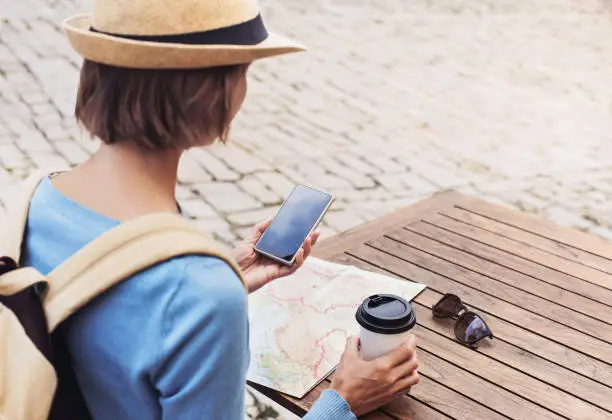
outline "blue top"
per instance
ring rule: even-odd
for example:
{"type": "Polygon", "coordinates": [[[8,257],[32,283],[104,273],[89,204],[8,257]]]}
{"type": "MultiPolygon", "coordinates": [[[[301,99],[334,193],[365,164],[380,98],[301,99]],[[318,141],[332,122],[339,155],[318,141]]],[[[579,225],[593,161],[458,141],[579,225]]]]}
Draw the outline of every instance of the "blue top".
{"type": "MultiPolygon", "coordinates": [[[[244,420],[245,377],[249,361],[248,337],[247,298],[240,280],[226,263],[213,257],[188,256],[173,259],[137,274],[97,298],[63,324],[60,331],[64,335],[73,359],[78,380],[89,408],[96,420],[149,419],[207,419],[244,420]]],[[[39,186],[31,202],[22,262],[46,274],[96,237],[120,223],[87,209],[61,194],[46,178],[39,186]]],[[[335,391],[325,391],[304,419],[313,420],[356,420],[346,402],[335,391]]]]}

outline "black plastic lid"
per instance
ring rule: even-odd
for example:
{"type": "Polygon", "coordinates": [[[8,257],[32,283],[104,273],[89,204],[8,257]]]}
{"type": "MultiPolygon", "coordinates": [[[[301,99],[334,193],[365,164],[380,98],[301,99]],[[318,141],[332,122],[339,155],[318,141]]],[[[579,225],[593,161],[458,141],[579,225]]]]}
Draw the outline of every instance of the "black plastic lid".
{"type": "Polygon", "coordinates": [[[398,334],[409,330],[416,324],[416,317],[409,302],[398,296],[386,294],[373,295],[364,300],[358,309],[356,315],[357,322],[366,329],[376,333],[385,334],[398,334]]]}

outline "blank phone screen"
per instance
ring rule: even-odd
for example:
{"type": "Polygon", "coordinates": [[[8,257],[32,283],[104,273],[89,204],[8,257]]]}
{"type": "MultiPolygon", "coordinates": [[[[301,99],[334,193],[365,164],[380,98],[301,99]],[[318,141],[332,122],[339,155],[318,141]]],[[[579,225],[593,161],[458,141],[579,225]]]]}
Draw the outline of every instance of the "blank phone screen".
{"type": "Polygon", "coordinates": [[[307,236],[319,219],[332,199],[332,195],[298,184],[292,191],[257,244],[256,248],[266,253],[290,262],[300,248],[307,236]]]}

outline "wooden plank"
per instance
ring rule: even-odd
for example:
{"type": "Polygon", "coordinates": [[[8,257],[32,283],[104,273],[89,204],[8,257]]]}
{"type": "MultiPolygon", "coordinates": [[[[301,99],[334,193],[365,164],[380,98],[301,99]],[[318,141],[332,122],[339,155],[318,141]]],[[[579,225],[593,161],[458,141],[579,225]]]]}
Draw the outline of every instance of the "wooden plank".
{"type": "Polygon", "coordinates": [[[376,219],[357,226],[344,232],[321,241],[313,250],[313,255],[321,258],[325,255],[331,254],[335,254],[340,250],[348,249],[358,243],[361,243],[372,237],[378,236],[380,232],[384,232],[402,226],[404,226],[420,219],[424,216],[432,212],[441,211],[447,208],[452,208],[453,204],[449,198],[455,198],[454,194],[447,192],[435,195],[430,198],[376,219]]]}
{"type": "MultiPolygon", "coordinates": [[[[428,329],[422,328],[414,328],[414,334],[420,342],[420,347],[429,353],[434,354],[444,360],[490,382],[492,388],[494,384],[522,397],[559,415],[575,419],[610,420],[609,413],[569,394],[555,388],[479,353],[458,344],[428,329]]],[[[535,418],[543,418],[539,412],[535,418]]],[[[532,415],[535,408],[531,407],[532,415]]],[[[510,393],[503,398],[508,398],[510,393]]]]}
{"type": "MultiPolygon", "coordinates": [[[[410,395],[405,397],[397,398],[390,403],[382,407],[380,411],[393,417],[403,419],[410,415],[417,420],[433,418],[439,419],[440,418],[448,419],[449,417],[458,419],[453,413],[469,412],[486,415],[495,415],[497,414],[475,402],[468,399],[464,396],[447,389],[423,375],[422,369],[418,369],[421,375],[421,379],[419,384],[411,389],[410,395]],[[449,405],[461,408],[459,409],[448,410],[449,405]],[[446,414],[441,414],[443,410],[446,414]]],[[[499,419],[497,417],[481,417],[493,420],[499,419]]]]}
{"type": "MultiPolygon", "coordinates": [[[[557,286],[537,280],[511,269],[495,264],[491,264],[472,254],[446,245],[422,235],[411,234],[410,245],[420,249],[424,246],[439,248],[444,254],[444,258],[461,266],[490,278],[531,294],[549,300],[605,322],[610,322],[612,318],[612,307],[599,303],[575,293],[570,292],[557,286]]],[[[428,254],[424,254],[425,259],[429,258],[428,254]]],[[[402,229],[397,231],[403,233],[402,229]]],[[[488,281],[486,283],[496,283],[488,281]]]]}
{"type": "Polygon", "coordinates": [[[423,222],[418,222],[406,227],[406,229],[438,242],[448,245],[464,252],[482,258],[481,268],[486,268],[487,271],[496,269],[495,264],[525,275],[530,277],[529,281],[533,282],[539,280],[583,296],[607,306],[612,300],[612,290],[583,281],[579,279],[496,249],[431,225],[423,222]]]}
{"type": "MultiPolygon", "coordinates": [[[[401,229],[386,236],[401,243],[399,251],[411,256],[411,261],[421,266],[455,279],[461,279],[461,283],[497,297],[515,305],[603,340],[612,342],[612,327],[607,323],[600,320],[608,315],[612,317],[612,308],[531,278],[493,263],[486,261],[466,252],[410,231],[401,229]]],[[[398,245],[388,244],[395,249],[398,245]]]]}
{"type": "MultiPolygon", "coordinates": [[[[497,338],[492,345],[481,345],[477,351],[549,384],[599,407],[612,416],[612,387],[605,386],[555,363],[550,362],[511,343],[497,338]]],[[[450,338],[454,337],[453,330],[454,321],[447,319],[435,319],[431,313],[431,308],[443,295],[428,290],[416,298],[412,303],[417,316],[418,324],[450,338]]],[[[375,271],[389,276],[390,273],[382,269],[377,269],[367,262],[350,257],[341,259],[344,263],[348,263],[369,271],[375,271]]],[[[490,319],[483,314],[488,323],[490,319]]],[[[607,369],[612,373],[612,366],[607,369]]]]}
{"type": "Polygon", "coordinates": [[[547,267],[564,273],[588,282],[612,290],[612,275],[603,272],[574,262],[523,244],[518,243],[514,241],[500,236],[492,232],[440,215],[436,216],[427,216],[422,220],[434,225],[489,246],[547,267]]]}
{"type": "MultiPolygon", "coordinates": [[[[452,418],[458,420],[471,420],[476,419],[499,420],[504,420],[508,418],[480,404],[449,388],[444,386],[425,375],[424,375],[420,368],[420,383],[411,390],[412,396],[422,401],[427,401],[430,406],[438,410],[443,412],[452,418]]],[[[383,408],[386,413],[403,419],[405,415],[413,411],[411,400],[399,399],[388,405],[383,408]]],[[[436,365],[442,363],[447,363],[437,359],[436,365]]],[[[435,370],[428,369],[431,373],[435,370]]]]}
{"type": "Polygon", "coordinates": [[[491,203],[456,193],[449,192],[446,196],[447,200],[455,202],[457,207],[502,222],[506,224],[563,244],[576,248],[607,259],[612,261],[612,244],[606,240],[569,228],[561,227],[549,221],[524,213],[519,212],[491,203]]]}
{"type": "MultiPolygon", "coordinates": [[[[372,247],[363,245],[347,252],[350,256],[339,256],[334,259],[340,262],[358,265],[357,259],[351,257],[355,257],[376,267],[384,268],[387,274],[392,274],[408,280],[427,284],[428,288],[417,297],[414,301],[427,305],[440,299],[443,293],[451,291],[457,294],[474,310],[486,317],[487,322],[497,337],[518,347],[594,380],[608,386],[612,386],[612,370],[611,366],[581,352],[575,351],[567,346],[551,340],[547,333],[550,322],[544,322],[544,326],[537,325],[539,334],[522,326],[529,325],[530,318],[525,316],[525,311],[518,310],[505,302],[458,283],[452,279],[423,268],[410,262],[410,256],[406,255],[406,260],[395,257],[390,259],[382,252],[372,247]]],[[[575,344],[570,340],[566,340],[568,345],[575,344]]],[[[370,242],[376,244],[377,240],[370,242]]]]}
{"type": "Polygon", "coordinates": [[[494,219],[482,216],[479,214],[457,208],[446,210],[439,212],[446,216],[473,226],[482,228],[527,246],[541,250],[560,257],[607,273],[612,274],[612,261],[594,254],[555,241],[522,229],[507,224],[494,219]]]}
{"type": "MultiPolygon", "coordinates": [[[[363,416],[360,416],[359,419],[364,420],[386,420],[393,419],[393,417],[391,417],[387,414],[382,411],[378,410],[376,411],[363,416]]],[[[421,418],[417,418],[412,416],[409,416],[405,418],[408,420],[421,420],[421,418]]],[[[428,418],[435,419],[434,417],[430,417],[428,418]]]]}
{"type": "Polygon", "coordinates": [[[395,419],[436,420],[448,420],[452,418],[426,405],[421,405],[417,406],[411,402],[416,401],[411,398],[398,398],[391,403],[385,406],[381,411],[383,413],[388,413],[395,419]]]}
{"type": "MultiPolygon", "coordinates": [[[[505,416],[516,419],[527,419],[534,418],[551,420],[560,418],[560,416],[521,397],[509,392],[502,387],[482,379],[478,374],[454,365],[445,360],[441,359],[425,348],[430,346],[421,342],[426,339],[416,333],[420,348],[419,355],[420,370],[446,386],[461,394],[473,399],[505,416]]],[[[490,417],[478,417],[474,415],[470,416],[469,411],[462,413],[461,417],[469,419],[480,418],[488,419],[490,417]]],[[[453,405],[452,400],[449,407],[453,405]]]]}

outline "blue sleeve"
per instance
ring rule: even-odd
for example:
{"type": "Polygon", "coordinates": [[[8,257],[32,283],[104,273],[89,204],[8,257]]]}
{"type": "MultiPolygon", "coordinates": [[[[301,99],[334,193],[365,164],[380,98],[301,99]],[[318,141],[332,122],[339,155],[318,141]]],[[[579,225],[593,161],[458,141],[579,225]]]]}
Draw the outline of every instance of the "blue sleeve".
{"type": "Polygon", "coordinates": [[[324,391],[308,413],[302,418],[305,420],[356,420],[356,416],[352,413],[348,404],[337,392],[328,389],[324,391]]]}
{"type": "Polygon", "coordinates": [[[162,359],[158,371],[153,379],[159,393],[159,401],[163,419],[199,420],[203,418],[237,420],[244,418],[245,377],[249,359],[248,340],[248,321],[246,309],[247,301],[245,289],[237,276],[225,262],[214,258],[190,257],[185,260],[185,268],[182,279],[169,302],[164,315],[162,359]]]}

